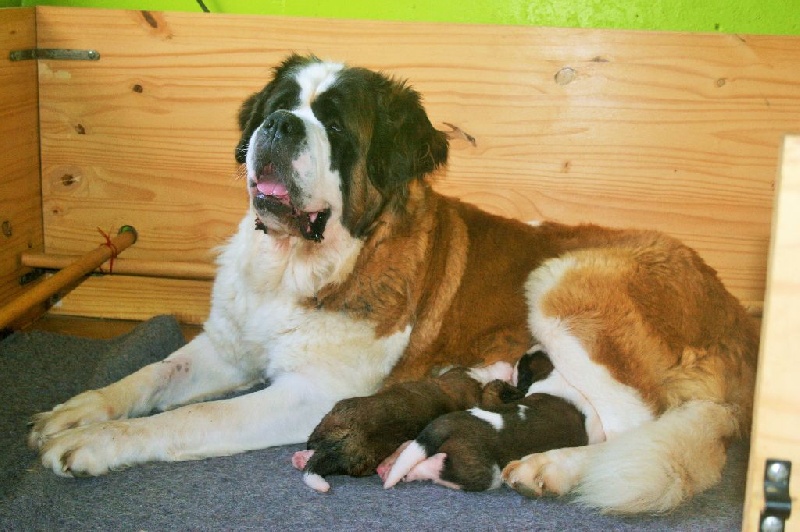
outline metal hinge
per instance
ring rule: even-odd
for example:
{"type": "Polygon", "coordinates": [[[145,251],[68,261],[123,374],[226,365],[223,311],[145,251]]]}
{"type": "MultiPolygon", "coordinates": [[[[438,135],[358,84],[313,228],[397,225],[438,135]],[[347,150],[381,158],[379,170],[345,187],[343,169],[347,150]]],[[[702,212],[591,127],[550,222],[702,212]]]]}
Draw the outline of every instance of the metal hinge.
{"type": "Polygon", "coordinates": [[[38,59],[53,60],[84,60],[95,61],[100,59],[100,53],[95,50],[61,49],[43,49],[33,48],[35,49],[15,50],[10,52],[9,57],[10,61],[36,60],[38,59]]]}
{"type": "Polygon", "coordinates": [[[765,507],[761,513],[759,531],[764,532],[784,532],[786,520],[790,517],[792,504],[789,489],[791,470],[791,461],[767,459],[765,467],[764,484],[765,507]]]}

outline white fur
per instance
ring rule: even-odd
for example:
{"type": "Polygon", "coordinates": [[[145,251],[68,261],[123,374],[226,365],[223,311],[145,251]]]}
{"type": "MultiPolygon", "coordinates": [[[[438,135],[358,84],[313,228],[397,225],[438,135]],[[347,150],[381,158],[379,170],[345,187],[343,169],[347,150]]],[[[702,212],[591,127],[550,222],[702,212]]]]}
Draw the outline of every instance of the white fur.
{"type": "Polygon", "coordinates": [[[666,412],[657,419],[596,447],[592,460],[588,460],[576,491],[578,501],[586,505],[600,508],[610,512],[634,513],[639,512],[667,512],[685,500],[717,483],[727,456],[723,441],[736,435],[738,430],[736,416],[731,408],[709,401],[693,400],[666,412]]]}
{"type": "Polygon", "coordinates": [[[503,485],[502,472],[500,468],[497,464],[493,464],[492,469],[492,480],[488,489],[490,490],[499,488],[503,485]]]}
{"type": "Polygon", "coordinates": [[[532,272],[526,284],[526,294],[530,308],[529,325],[534,335],[543,345],[556,371],[547,379],[533,384],[528,393],[545,391],[562,397],[576,404],[587,417],[587,429],[597,434],[597,427],[589,425],[594,417],[599,417],[599,422],[606,438],[611,438],[652,419],[653,415],[637,391],[617,381],[605,367],[592,361],[589,354],[577,338],[571,334],[568,326],[557,318],[544,315],[539,303],[551,289],[557,286],[564,274],[576,265],[575,258],[567,257],[549,260],[532,272]]]}
{"type": "MultiPolygon", "coordinates": [[[[338,176],[330,171],[329,149],[308,109],[313,98],[332,83],[341,65],[315,65],[300,72],[302,108],[297,111],[309,130],[309,154],[303,154],[295,166],[303,181],[299,183],[309,198],[305,210],[319,203],[329,205],[332,211],[323,242],[314,245],[299,238],[265,234],[252,228],[255,214],[252,208],[218,258],[219,268],[212,295],[212,308],[203,333],[163,361],[149,366],[100,390],[86,392],[39,416],[30,435],[31,443],[41,448],[43,464],[62,475],[105,473],[109,470],[144,461],[194,459],[305,441],[320,419],[341,398],[373,393],[407,347],[411,332],[410,326],[388,336],[378,337],[370,321],[351,319],[340,313],[309,308],[305,302],[326,284],[339,282],[350,273],[363,243],[351,237],[339,221],[342,203],[338,176]],[[267,379],[272,382],[268,388],[231,399],[195,403],[267,379]],[[134,419],[126,418],[148,414],[153,410],[169,410],[156,415],[134,419]]],[[[248,155],[249,179],[253,179],[252,156],[248,155]]]]}
{"type": "Polygon", "coordinates": [[[548,261],[530,275],[526,288],[530,309],[530,326],[537,339],[542,342],[556,369],[550,377],[531,386],[531,391],[549,391],[579,404],[584,412],[589,405],[597,414],[608,441],[589,446],[559,449],[530,455],[507,465],[503,473],[505,482],[521,491],[537,495],[574,493],[578,502],[610,512],[628,513],[669,511],[686,499],[718,482],[726,455],[723,441],[737,433],[736,417],[729,407],[706,401],[690,401],[655,418],[637,392],[613,379],[606,369],[592,361],[587,351],[564,323],[543,313],[539,304],[577,262],[568,257],[548,261]]]}
{"type": "Polygon", "coordinates": [[[717,483],[726,458],[723,441],[737,434],[738,428],[735,413],[729,407],[708,401],[693,400],[666,412],[661,416],[601,444],[555,450],[530,455],[508,465],[503,472],[504,480],[511,486],[537,495],[575,493],[577,502],[613,513],[668,512],[685,500],[717,483]]]}
{"type": "Polygon", "coordinates": [[[404,476],[418,464],[428,458],[424,449],[416,440],[409,442],[397,458],[384,480],[383,488],[387,489],[392,487],[402,480],[404,476]]]}
{"type": "Polygon", "coordinates": [[[303,475],[303,480],[306,485],[318,492],[323,493],[327,493],[330,489],[330,484],[321,476],[315,473],[305,472],[303,475]]]}
{"type": "Polygon", "coordinates": [[[468,410],[471,415],[488,423],[497,431],[501,431],[505,425],[501,414],[484,410],[477,407],[475,407],[468,410]]]}
{"type": "Polygon", "coordinates": [[[308,65],[299,71],[295,77],[301,88],[300,99],[301,103],[300,108],[308,108],[318,95],[329,89],[332,84],[336,81],[338,73],[345,67],[342,63],[327,61],[308,65]]]}
{"type": "Polygon", "coordinates": [[[469,376],[483,385],[485,385],[494,380],[502,380],[506,382],[511,382],[514,372],[514,367],[509,363],[500,361],[487,366],[483,366],[469,369],[469,376]]]}

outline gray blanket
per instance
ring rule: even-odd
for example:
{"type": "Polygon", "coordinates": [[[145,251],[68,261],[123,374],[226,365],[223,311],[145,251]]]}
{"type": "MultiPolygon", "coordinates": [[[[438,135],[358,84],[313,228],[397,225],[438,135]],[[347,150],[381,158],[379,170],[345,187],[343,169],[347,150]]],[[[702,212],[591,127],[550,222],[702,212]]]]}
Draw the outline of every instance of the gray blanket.
{"type": "Polygon", "coordinates": [[[365,478],[331,477],[332,491],[323,495],[308,489],[290,463],[292,453],[304,446],[285,446],[233,456],[191,462],[147,464],[97,478],[65,480],[42,468],[24,442],[30,416],[87,389],[115,380],[148,363],[159,360],[184,343],[176,320],[161,316],[144,323],[128,334],[112,340],[83,339],[41,332],[17,333],[0,342],[0,466],[0,530],[335,530],[628,530],[740,530],[748,453],[744,443],[732,447],[722,483],[667,516],[626,518],[600,515],[562,499],[530,500],[507,488],[481,493],[464,493],[417,481],[384,491],[377,476],[365,478]]]}

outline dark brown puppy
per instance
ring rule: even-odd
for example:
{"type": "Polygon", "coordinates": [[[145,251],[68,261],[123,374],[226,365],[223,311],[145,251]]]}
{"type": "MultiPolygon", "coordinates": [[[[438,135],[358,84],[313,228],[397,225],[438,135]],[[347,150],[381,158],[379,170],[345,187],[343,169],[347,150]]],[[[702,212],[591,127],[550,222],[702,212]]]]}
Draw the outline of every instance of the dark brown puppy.
{"type": "Polygon", "coordinates": [[[371,396],[351,398],[339,401],[317,426],[309,438],[306,451],[299,451],[293,455],[292,462],[295,467],[304,471],[304,482],[317,491],[326,492],[331,488],[323,476],[334,474],[361,476],[373,474],[378,466],[402,444],[417,435],[428,423],[442,414],[473,407],[481,403],[482,390],[485,384],[494,380],[511,381],[513,369],[509,363],[501,362],[481,368],[452,368],[440,376],[390,385],[371,396]]]}
{"type": "Polygon", "coordinates": [[[588,441],[584,415],[570,402],[548,394],[536,393],[524,397],[519,388],[527,390],[531,383],[545,378],[554,368],[543,351],[524,355],[518,365],[519,382],[518,389],[497,381],[486,386],[486,392],[491,391],[502,400],[517,395],[518,400],[507,404],[448,413],[434,420],[409,444],[405,446],[384,478],[384,487],[391,487],[401,480],[431,480],[447,487],[469,491],[479,491],[498,488],[502,483],[502,469],[510,462],[533,453],[559,448],[587,445],[588,441]]]}

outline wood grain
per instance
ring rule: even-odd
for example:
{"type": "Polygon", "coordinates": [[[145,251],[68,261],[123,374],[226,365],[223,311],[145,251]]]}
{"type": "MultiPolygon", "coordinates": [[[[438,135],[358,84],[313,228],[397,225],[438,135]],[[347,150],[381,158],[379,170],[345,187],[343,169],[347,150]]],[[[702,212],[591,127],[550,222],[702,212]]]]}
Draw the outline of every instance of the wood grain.
{"type": "MultiPolygon", "coordinates": [[[[118,274],[151,277],[187,279],[213,280],[217,269],[208,263],[175,261],[168,262],[164,261],[148,261],[137,259],[116,258],[112,264],[110,260],[97,267],[94,273],[118,274]]],[[[59,255],[40,253],[22,253],[21,258],[21,263],[29,267],[58,270],[66,267],[78,258],[73,255],[59,255]]]]}
{"type": "Polygon", "coordinates": [[[153,278],[116,275],[91,276],[78,287],[51,308],[50,314],[55,315],[76,316],[128,320],[144,320],[159,314],[172,314],[182,323],[195,324],[202,324],[208,316],[211,284],[203,281],[153,278]]]}
{"type": "Polygon", "coordinates": [[[0,225],[0,307],[23,291],[19,281],[22,275],[31,269],[20,266],[19,255],[24,251],[41,250],[43,245],[41,198],[39,179],[39,153],[37,95],[37,74],[35,61],[10,62],[9,51],[33,48],[36,44],[35,12],[33,8],[0,10],[0,225]]]}
{"type": "Polygon", "coordinates": [[[37,306],[47,302],[61,291],[77,284],[98,267],[136,242],[136,233],[133,229],[121,232],[109,239],[105,245],[98,246],[82,255],[59,271],[26,290],[7,304],[0,307],[0,329],[5,328],[37,306]]]}
{"type": "MultiPolygon", "coordinates": [[[[778,186],[769,263],[756,396],[755,412],[748,477],[748,485],[743,530],[758,530],[759,515],[764,506],[763,482],[765,461],[769,458],[793,461],[794,468],[789,491],[796,506],[800,493],[800,475],[797,467],[800,462],[800,432],[798,428],[798,414],[800,410],[800,396],[797,392],[800,375],[797,354],[800,343],[800,278],[798,274],[800,262],[800,168],[800,136],[788,136],[784,142],[782,172],[778,186]]],[[[795,512],[787,522],[787,530],[800,530],[800,521],[795,512]]]]}
{"type": "Polygon", "coordinates": [[[450,167],[435,179],[438,189],[507,216],[661,229],[684,240],[699,251],[740,299],[757,303],[763,296],[773,190],[781,136],[800,125],[800,37],[782,37],[301,19],[271,17],[78,9],[39,7],[39,46],[99,49],[100,62],[40,62],[45,239],[48,253],[75,253],[86,245],[87,228],[134,224],[142,235],[130,258],[209,262],[212,249],[225,241],[246,208],[246,195],[231,154],[238,136],[235,119],[238,103],[269,80],[270,68],[290,51],[306,52],[382,70],[410,81],[423,95],[433,122],[445,130],[450,122],[476,138],[476,147],[463,140],[453,140],[450,167]]]}

